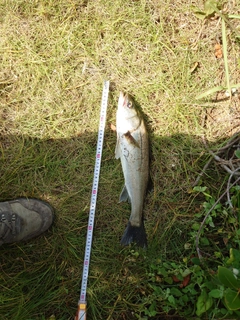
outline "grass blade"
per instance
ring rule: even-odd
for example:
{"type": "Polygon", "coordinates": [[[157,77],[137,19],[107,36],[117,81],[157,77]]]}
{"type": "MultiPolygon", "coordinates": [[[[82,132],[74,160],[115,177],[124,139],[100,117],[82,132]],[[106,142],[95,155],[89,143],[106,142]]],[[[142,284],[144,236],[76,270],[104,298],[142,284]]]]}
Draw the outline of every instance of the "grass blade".
{"type": "MultiPolygon", "coordinates": [[[[229,88],[225,86],[218,86],[213,88],[212,88],[197,96],[196,97],[196,98],[194,99],[199,100],[206,97],[207,96],[216,92],[223,90],[227,90],[229,88]]],[[[233,88],[237,89],[240,88],[240,83],[236,84],[234,84],[230,86],[231,90],[233,88]]]]}
{"type": "Polygon", "coordinates": [[[240,19],[240,15],[229,15],[228,17],[232,19],[240,19]]]}
{"type": "Polygon", "coordinates": [[[222,19],[222,34],[223,52],[224,64],[225,68],[225,72],[227,87],[230,97],[230,99],[232,95],[231,90],[229,74],[228,60],[227,55],[227,43],[226,28],[224,19],[222,19]]]}
{"type": "Polygon", "coordinates": [[[204,98],[209,95],[222,90],[225,88],[222,86],[218,86],[213,88],[212,88],[197,96],[196,99],[197,100],[204,98]]]}

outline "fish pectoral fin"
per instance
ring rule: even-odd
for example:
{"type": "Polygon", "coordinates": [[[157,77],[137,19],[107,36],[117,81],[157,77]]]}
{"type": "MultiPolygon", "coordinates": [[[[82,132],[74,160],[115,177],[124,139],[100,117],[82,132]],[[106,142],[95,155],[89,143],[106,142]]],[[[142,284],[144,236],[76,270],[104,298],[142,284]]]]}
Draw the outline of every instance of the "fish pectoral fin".
{"type": "Polygon", "coordinates": [[[121,157],[121,151],[119,139],[117,139],[117,141],[115,149],[115,158],[118,159],[121,157]]]}
{"type": "Polygon", "coordinates": [[[133,137],[130,131],[129,131],[125,133],[124,136],[127,140],[129,143],[138,148],[140,148],[140,146],[136,139],[133,137]]]}
{"type": "Polygon", "coordinates": [[[126,201],[130,202],[130,199],[126,186],[124,186],[121,193],[119,198],[119,202],[126,202],[126,201]]]}

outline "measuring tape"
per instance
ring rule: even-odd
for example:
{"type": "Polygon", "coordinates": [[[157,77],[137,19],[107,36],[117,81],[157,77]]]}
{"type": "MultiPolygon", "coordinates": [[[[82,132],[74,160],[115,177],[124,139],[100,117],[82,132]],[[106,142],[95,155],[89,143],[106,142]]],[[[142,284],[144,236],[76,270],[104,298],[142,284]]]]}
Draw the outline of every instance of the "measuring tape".
{"type": "Polygon", "coordinates": [[[105,124],[106,120],[107,103],[108,99],[109,87],[109,81],[105,81],[103,88],[101,105],[100,118],[96,155],[95,164],[93,183],[92,190],[90,206],[89,218],[88,222],[87,235],[85,249],[85,253],[83,267],[81,288],[80,297],[78,304],[78,310],[76,315],[75,320],[86,320],[86,308],[87,304],[86,297],[87,285],[89,269],[90,258],[92,243],[93,231],[95,214],[97,198],[98,187],[100,172],[101,161],[103,145],[105,124]]]}

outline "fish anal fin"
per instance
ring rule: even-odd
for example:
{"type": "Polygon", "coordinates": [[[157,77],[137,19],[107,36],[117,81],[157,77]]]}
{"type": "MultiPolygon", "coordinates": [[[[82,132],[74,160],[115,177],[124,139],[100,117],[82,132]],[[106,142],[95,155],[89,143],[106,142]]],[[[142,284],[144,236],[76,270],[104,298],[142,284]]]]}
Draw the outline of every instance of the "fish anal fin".
{"type": "Polygon", "coordinates": [[[126,202],[126,201],[130,202],[130,198],[126,187],[124,184],[124,186],[121,193],[119,198],[119,202],[126,202]]]}

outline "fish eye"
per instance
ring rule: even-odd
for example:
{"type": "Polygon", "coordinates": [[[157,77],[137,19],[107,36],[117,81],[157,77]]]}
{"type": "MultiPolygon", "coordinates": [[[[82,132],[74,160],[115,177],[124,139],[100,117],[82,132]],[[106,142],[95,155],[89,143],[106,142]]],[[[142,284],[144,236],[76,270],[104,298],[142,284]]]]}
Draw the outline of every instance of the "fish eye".
{"type": "Polygon", "coordinates": [[[127,107],[130,108],[132,107],[132,102],[130,100],[127,104],[127,107]]]}

